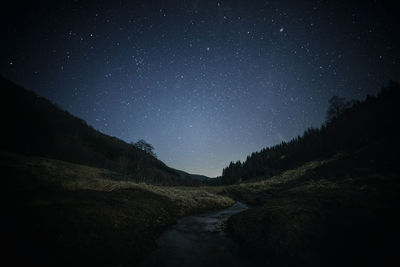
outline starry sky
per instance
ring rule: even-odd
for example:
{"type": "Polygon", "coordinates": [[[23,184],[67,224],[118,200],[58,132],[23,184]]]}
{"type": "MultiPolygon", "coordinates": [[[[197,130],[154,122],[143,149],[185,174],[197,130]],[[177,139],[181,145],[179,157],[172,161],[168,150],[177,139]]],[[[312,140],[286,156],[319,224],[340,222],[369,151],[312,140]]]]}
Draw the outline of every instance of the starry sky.
{"type": "Polygon", "coordinates": [[[212,177],[221,175],[222,169],[232,161],[243,160],[253,152],[295,137],[309,127],[319,127],[324,121],[329,98],[336,95],[350,99],[364,99],[367,94],[375,94],[391,80],[399,81],[400,69],[398,6],[388,1],[287,1],[283,0],[269,1],[115,1],[12,1],[2,6],[1,25],[0,74],[50,100],[105,133],[132,143],[143,138],[154,146],[159,159],[171,167],[212,177]]]}

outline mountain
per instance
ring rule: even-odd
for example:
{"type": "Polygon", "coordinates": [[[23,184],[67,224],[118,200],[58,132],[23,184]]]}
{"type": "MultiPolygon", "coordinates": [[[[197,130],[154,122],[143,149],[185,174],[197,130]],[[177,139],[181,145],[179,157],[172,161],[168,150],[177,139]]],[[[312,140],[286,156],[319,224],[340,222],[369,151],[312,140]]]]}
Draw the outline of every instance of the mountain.
{"type": "Polygon", "coordinates": [[[200,179],[193,179],[192,175],[172,169],[156,158],[135,146],[115,137],[104,134],[96,130],[81,119],[74,116],[67,111],[61,109],[56,105],[32,92],[29,91],[0,76],[0,118],[2,122],[2,130],[0,134],[0,150],[28,155],[42,156],[95,167],[109,169],[124,174],[124,179],[162,185],[200,185],[200,179]]]}
{"type": "Polygon", "coordinates": [[[179,170],[175,170],[182,178],[191,179],[203,182],[208,182],[214,180],[214,179],[204,175],[195,174],[191,174],[184,171],[179,170]]]}
{"type": "Polygon", "coordinates": [[[240,182],[248,182],[258,180],[264,180],[279,174],[288,169],[292,169],[302,165],[309,161],[329,158],[339,154],[352,153],[372,146],[379,157],[370,154],[372,161],[382,169],[397,169],[397,158],[394,156],[399,146],[399,140],[397,134],[397,126],[396,115],[398,111],[398,99],[400,99],[400,84],[391,81],[388,87],[383,88],[377,96],[369,96],[363,101],[351,101],[347,102],[342,98],[335,96],[330,99],[327,114],[327,121],[319,129],[311,128],[305,131],[303,135],[286,142],[270,147],[265,148],[248,156],[244,162],[232,162],[223,171],[222,178],[214,181],[214,183],[230,184],[240,182]]]}
{"type": "Polygon", "coordinates": [[[126,181],[123,174],[104,169],[58,160],[36,156],[30,156],[0,151],[1,188],[0,193],[1,208],[0,221],[0,235],[4,244],[1,254],[3,261],[12,262],[14,266],[138,266],[139,262],[157,247],[156,241],[167,227],[175,223],[181,217],[228,207],[235,202],[231,199],[207,191],[200,187],[160,186],[126,181]]]}
{"type": "Polygon", "coordinates": [[[302,135],[288,142],[264,149],[249,156],[245,162],[232,163],[223,170],[223,177],[212,182],[231,185],[219,186],[221,193],[234,199],[245,203],[252,208],[228,218],[226,229],[229,235],[240,244],[241,249],[256,266],[384,266],[399,266],[400,262],[398,258],[395,244],[400,237],[400,213],[399,209],[400,201],[399,159],[400,141],[398,134],[398,114],[400,94],[400,85],[392,82],[376,96],[369,96],[363,101],[354,101],[348,102],[338,97],[332,97],[329,103],[326,123],[318,129],[309,129],[302,135]]]}

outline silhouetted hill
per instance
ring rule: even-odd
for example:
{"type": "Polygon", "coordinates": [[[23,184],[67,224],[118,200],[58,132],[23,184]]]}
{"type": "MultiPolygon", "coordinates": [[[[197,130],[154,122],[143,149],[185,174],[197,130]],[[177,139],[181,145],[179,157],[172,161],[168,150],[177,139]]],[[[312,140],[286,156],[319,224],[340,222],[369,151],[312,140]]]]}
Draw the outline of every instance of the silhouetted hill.
{"type": "Polygon", "coordinates": [[[327,122],[318,129],[312,128],[305,131],[303,135],[286,142],[270,147],[265,148],[258,152],[254,152],[243,162],[231,162],[229,166],[224,169],[221,179],[212,182],[227,184],[265,179],[278,174],[285,170],[295,168],[309,161],[331,157],[339,153],[352,153],[369,146],[373,146],[375,153],[370,155],[370,160],[374,162],[377,168],[389,170],[395,168],[398,164],[395,155],[399,146],[399,141],[397,133],[397,122],[398,104],[400,97],[400,84],[391,81],[389,86],[385,88],[376,96],[368,96],[363,102],[355,101],[345,102],[343,98],[332,96],[327,114],[327,122]]]}
{"type": "Polygon", "coordinates": [[[164,230],[183,216],[225,208],[233,204],[233,200],[207,191],[202,187],[182,187],[149,185],[132,181],[124,181],[124,175],[113,171],[47,158],[17,154],[0,151],[1,186],[0,191],[1,210],[0,219],[0,234],[3,245],[1,253],[3,262],[11,262],[14,266],[138,266],[139,261],[156,248],[156,241],[164,230]]]}
{"type": "Polygon", "coordinates": [[[117,138],[101,133],[90,126],[83,120],[72,115],[68,112],[61,109],[56,105],[32,92],[28,91],[6,79],[0,76],[0,97],[2,129],[0,135],[0,150],[19,153],[27,155],[34,155],[58,159],[81,164],[113,170],[125,174],[125,178],[150,183],[169,185],[200,185],[199,179],[192,179],[190,175],[185,175],[167,166],[158,159],[136,147],[117,138]]]}
{"type": "Polygon", "coordinates": [[[180,174],[180,176],[185,178],[192,179],[199,181],[205,182],[206,181],[211,181],[214,179],[209,177],[208,177],[204,175],[192,174],[188,173],[184,171],[179,170],[175,170],[176,172],[180,174]]]}

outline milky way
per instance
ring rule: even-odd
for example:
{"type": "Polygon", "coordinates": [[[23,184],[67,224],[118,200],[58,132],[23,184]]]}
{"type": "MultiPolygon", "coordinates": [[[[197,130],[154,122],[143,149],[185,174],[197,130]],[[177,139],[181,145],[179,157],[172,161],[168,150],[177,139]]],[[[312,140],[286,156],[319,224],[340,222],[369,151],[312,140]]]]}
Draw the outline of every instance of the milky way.
{"type": "Polygon", "coordinates": [[[1,20],[2,37],[0,74],[45,97],[84,120],[98,130],[130,142],[143,138],[152,144],[159,158],[170,166],[193,173],[217,176],[230,161],[243,160],[253,152],[295,137],[309,127],[319,127],[324,121],[329,98],[336,95],[350,99],[363,99],[368,94],[375,94],[392,79],[398,81],[400,76],[399,27],[395,4],[379,1],[103,1],[30,1],[25,4],[20,1],[4,8],[5,13],[1,20]]]}

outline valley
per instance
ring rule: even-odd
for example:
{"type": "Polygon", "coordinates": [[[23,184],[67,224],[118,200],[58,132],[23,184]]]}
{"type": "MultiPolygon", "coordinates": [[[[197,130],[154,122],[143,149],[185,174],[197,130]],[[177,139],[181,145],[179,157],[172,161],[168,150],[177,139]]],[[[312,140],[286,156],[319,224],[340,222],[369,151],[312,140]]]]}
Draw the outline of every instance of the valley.
{"type": "Polygon", "coordinates": [[[51,266],[239,266],[399,266],[395,244],[400,237],[400,211],[400,184],[397,152],[400,148],[395,124],[391,118],[396,111],[400,85],[392,82],[376,96],[366,98],[365,102],[339,103],[342,108],[318,129],[308,129],[302,136],[253,153],[243,162],[230,163],[222,172],[222,176],[213,179],[171,168],[156,157],[151,145],[142,140],[133,144],[102,133],[48,101],[1,77],[1,118],[5,128],[0,132],[1,200],[1,237],[6,246],[3,251],[4,259],[18,266],[28,265],[51,266]]]}
{"type": "MultiPolygon", "coordinates": [[[[390,244],[400,236],[397,226],[400,221],[400,215],[398,211],[400,184],[395,173],[384,173],[365,163],[361,154],[343,155],[324,161],[314,161],[263,181],[223,186],[184,187],[180,186],[158,186],[124,180],[124,176],[112,171],[40,157],[29,157],[8,153],[1,153],[1,170],[5,173],[2,199],[4,214],[2,222],[3,235],[8,238],[10,253],[17,251],[25,257],[12,257],[16,263],[35,262],[45,265],[76,265],[135,266],[144,260],[143,266],[158,266],[167,259],[175,266],[186,266],[191,256],[186,254],[181,263],[174,261],[168,251],[176,251],[167,244],[177,244],[174,240],[182,240],[170,233],[182,231],[182,217],[226,209],[239,200],[249,205],[249,209],[239,209],[218,221],[219,229],[210,230],[211,234],[202,235],[202,228],[196,226],[197,218],[204,218],[206,227],[215,227],[215,213],[198,217],[185,217],[186,225],[194,225],[192,237],[199,235],[196,247],[184,247],[186,252],[192,253],[202,247],[209,248],[206,255],[198,255],[192,259],[207,257],[215,260],[219,252],[216,246],[220,242],[222,247],[239,251],[243,258],[243,266],[322,266],[352,265],[361,262],[365,265],[382,262],[388,263],[395,260],[395,250],[390,244]],[[147,257],[153,258],[155,252],[157,261],[147,261],[147,257]],[[222,235],[222,241],[215,239],[217,235],[222,235]],[[215,254],[209,254],[215,248],[215,254]]],[[[218,266],[215,262],[209,266],[218,266]]]]}

